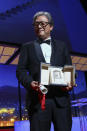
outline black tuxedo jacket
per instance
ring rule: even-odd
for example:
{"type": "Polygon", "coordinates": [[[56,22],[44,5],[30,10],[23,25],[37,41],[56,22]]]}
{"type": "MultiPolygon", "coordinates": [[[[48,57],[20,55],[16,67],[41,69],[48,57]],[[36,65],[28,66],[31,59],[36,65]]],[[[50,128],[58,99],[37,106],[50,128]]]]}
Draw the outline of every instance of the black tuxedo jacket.
{"type": "MultiPolygon", "coordinates": [[[[16,73],[18,79],[21,83],[27,90],[27,105],[32,105],[34,108],[39,103],[38,96],[38,92],[34,91],[30,86],[30,83],[33,81],[40,81],[40,63],[42,62],[46,62],[45,60],[39,44],[38,41],[32,41],[34,42],[30,42],[23,45],[21,49],[19,60],[16,73]]],[[[60,41],[52,40],[52,51],[50,63],[53,66],[59,66],[63,67],[65,65],[71,65],[71,60],[67,47],[65,43],[60,41]]],[[[46,97],[49,98],[53,98],[55,102],[56,102],[58,106],[61,106],[66,107],[69,103],[69,96],[67,92],[65,92],[61,91],[60,87],[54,87],[48,86],[48,93],[46,97]]]]}

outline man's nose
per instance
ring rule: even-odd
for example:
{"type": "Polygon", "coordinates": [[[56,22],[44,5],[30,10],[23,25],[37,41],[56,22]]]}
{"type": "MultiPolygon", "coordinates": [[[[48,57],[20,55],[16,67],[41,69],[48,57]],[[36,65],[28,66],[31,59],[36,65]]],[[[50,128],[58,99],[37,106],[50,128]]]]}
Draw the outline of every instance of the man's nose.
{"type": "Polygon", "coordinates": [[[41,24],[39,24],[38,27],[41,28],[42,28],[41,24]]]}

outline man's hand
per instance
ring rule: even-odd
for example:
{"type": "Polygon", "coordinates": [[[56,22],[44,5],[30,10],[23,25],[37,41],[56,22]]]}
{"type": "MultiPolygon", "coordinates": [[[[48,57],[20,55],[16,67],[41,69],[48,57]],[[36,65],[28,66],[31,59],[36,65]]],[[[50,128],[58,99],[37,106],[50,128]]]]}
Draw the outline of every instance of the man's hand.
{"type": "Polygon", "coordinates": [[[39,89],[39,83],[36,81],[32,81],[31,84],[31,88],[34,90],[38,91],[39,89]]]}
{"type": "Polygon", "coordinates": [[[62,87],[61,90],[64,91],[71,91],[73,87],[72,85],[68,83],[68,86],[66,87],[62,87]]]}

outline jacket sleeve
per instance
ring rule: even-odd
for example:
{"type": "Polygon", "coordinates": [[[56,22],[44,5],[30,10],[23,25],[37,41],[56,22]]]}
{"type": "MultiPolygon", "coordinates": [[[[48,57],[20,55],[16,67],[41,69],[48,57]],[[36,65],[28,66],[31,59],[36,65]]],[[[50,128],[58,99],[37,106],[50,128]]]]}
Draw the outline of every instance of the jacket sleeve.
{"type": "Polygon", "coordinates": [[[29,71],[29,61],[28,54],[28,50],[26,46],[27,45],[23,45],[21,49],[18,63],[16,72],[16,76],[19,82],[27,89],[29,89],[30,85],[30,84],[33,80],[31,74],[27,71],[29,71]]]}

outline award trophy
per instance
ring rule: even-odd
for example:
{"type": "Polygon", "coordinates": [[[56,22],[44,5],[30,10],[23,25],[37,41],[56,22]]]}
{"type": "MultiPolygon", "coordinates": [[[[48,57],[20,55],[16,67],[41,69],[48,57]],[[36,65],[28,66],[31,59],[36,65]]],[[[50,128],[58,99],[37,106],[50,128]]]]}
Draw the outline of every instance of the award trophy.
{"type": "Polygon", "coordinates": [[[60,67],[50,66],[50,64],[41,63],[41,72],[40,77],[41,77],[40,81],[42,85],[48,85],[63,86],[68,86],[69,83],[73,86],[77,85],[75,83],[75,66],[71,65],[65,65],[64,67],[60,67]]]}

